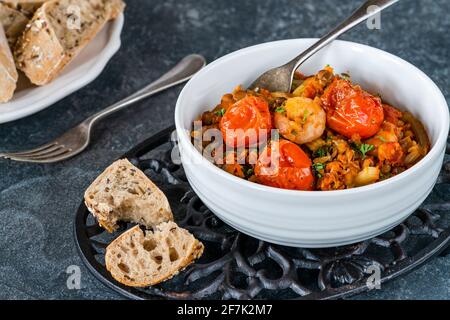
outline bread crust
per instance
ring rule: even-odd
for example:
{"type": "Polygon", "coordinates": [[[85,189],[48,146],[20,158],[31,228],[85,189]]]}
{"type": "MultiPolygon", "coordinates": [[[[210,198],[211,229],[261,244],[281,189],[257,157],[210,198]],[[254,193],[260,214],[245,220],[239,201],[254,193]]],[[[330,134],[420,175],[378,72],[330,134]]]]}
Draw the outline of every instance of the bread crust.
{"type": "Polygon", "coordinates": [[[11,51],[2,25],[0,25],[0,102],[6,102],[10,100],[13,96],[15,90],[17,86],[18,74],[14,64],[14,60],[11,51]]]}
{"type": "Polygon", "coordinates": [[[19,11],[23,14],[30,18],[32,17],[34,13],[42,4],[52,0],[2,0],[3,3],[14,9],[19,11]]]}
{"type": "Polygon", "coordinates": [[[29,20],[24,14],[17,10],[8,6],[4,3],[0,3],[0,24],[3,26],[10,48],[14,48],[18,38],[23,32],[28,24],[29,20]]]}

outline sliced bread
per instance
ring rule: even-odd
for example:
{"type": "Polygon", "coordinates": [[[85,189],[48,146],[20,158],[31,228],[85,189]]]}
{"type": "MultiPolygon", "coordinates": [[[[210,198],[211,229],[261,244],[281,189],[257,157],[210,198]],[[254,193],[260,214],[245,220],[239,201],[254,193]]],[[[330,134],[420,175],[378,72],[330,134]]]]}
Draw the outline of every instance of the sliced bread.
{"type": "MultiPolygon", "coordinates": [[[[0,0],[1,2],[14,9],[20,12],[28,18],[32,18],[34,14],[45,2],[54,1],[56,0],[0,0]]],[[[105,3],[110,6],[111,12],[111,18],[114,19],[124,10],[125,4],[120,1],[112,0],[110,4],[105,3]]],[[[75,0],[78,1],[83,1],[81,0],[75,0]]],[[[96,1],[99,3],[101,1],[96,1]]]]}
{"type": "Polygon", "coordinates": [[[0,23],[3,26],[10,48],[14,48],[18,38],[23,32],[28,24],[29,20],[24,14],[19,11],[8,6],[0,2],[0,23]]]}
{"type": "Polygon", "coordinates": [[[186,230],[179,227],[173,222],[167,222],[159,225],[152,231],[143,232],[138,225],[134,227],[121,235],[116,239],[107,247],[105,256],[106,268],[117,281],[128,286],[139,287],[145,287],[157,284],[173,277],[202,255],[204,248],[203,244],[196,239],[186,230]]]}
{"type": "Polygon", "coordinates": [[[13,57],[2,25],[0,25],[0,102],[6,102],[10,100],[13,96],[15,90],[17,86],[18,74],[15,66],[13,57]]]}
{"type": "Polygon", "coordinates": [[[22,36],[19,39],[15,49],[15,55],[17,67],[24,72],[31,82],[37,85],[44,85],[52,81],[82,50],[101,30],[109,20],[114,19],[124,8],[123,0],[60,0],[46,2],[37,10],[22,36]]]}
{"type": "Polygon", "coordinates": [[[91,185],[86,191],[84,196],[86,205],[89,210],[97,219],[100,225],[105,228],[108,232],[112,232],[118,228],[117,221],[123,221],[134,222],[150,228],[167,221],[172,221],[173,217],[168,200],[162,191],[140,170],[131,164],[128,160],[124,159],[115,162],[102,173],[91,185]]]}
{"type": "Polygon", "coordinates": [[[4,3],[10,7],[19,11],[23,14],[30,18],[31,18],[36,10],[44,3],[52,0],[2,0],[3,4],[4,3]]]}

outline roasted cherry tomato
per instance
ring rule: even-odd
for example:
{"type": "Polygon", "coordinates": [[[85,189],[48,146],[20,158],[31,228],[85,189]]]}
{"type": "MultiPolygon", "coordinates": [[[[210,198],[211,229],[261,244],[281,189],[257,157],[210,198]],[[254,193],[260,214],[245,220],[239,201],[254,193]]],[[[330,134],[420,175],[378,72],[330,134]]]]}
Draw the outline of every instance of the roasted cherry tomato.
{"type": "Polygon", "coordinates": [[[258,182],[265,185],[284,189],[301,190],[313,190],[314,182],[314,176],[312,170],[312,162],[305,152],[297,145],[286,140],[273,141],[263,152],[260,156],[255,167],[255,172],[258,182]]]}
{"type": "Polygon", "coordinates": [[[237,147],[248,146],[253,143],[252,139],[257,139],[261,131],[266,131],[267,136],[268,136],[272,127],[272,122],[268,102],[262,98],[254,96],[246,96],[246,97],[238,101],[227,110],[220,122],[220,128],[226,144],[232,147],[237,147]]]}
{"type": "Polygon", "coordinates": [[[351,138],[357,134],[362,140],[373,136],[379,131],[384,119],[384,112],[381,101],[378,97],[373,96],[358,87],[353,87],[349,81],[342,79],[335,79],[331,85],[326,89],[322,99],[323,105],[327,113],[327,123],[330,128],[347,138],[351,138]]]}

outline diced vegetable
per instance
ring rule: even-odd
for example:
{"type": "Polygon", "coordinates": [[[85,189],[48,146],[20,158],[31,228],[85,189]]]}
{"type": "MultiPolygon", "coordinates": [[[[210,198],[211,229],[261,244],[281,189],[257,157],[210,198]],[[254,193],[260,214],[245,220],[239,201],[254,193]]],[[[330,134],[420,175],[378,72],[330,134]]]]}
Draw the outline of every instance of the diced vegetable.
{"type": "Polygon", "coordinates": [[[364,169],[356,176],[356,177],[354,182],[356,186],[363,186],[374,183],[380,179],[380,170],[376,167],[368,167],[364,169]]]}

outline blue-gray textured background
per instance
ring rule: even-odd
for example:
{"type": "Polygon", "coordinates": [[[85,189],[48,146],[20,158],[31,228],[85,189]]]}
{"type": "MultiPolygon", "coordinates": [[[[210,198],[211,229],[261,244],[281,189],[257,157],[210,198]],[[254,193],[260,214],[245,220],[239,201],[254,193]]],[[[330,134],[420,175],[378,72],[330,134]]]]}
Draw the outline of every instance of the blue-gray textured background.
{"type": "MultiPolygon", "coordinates": [[[[210,61],[235,50],[258,43],[286,38],[319,37],[332,28],[362,1],[350,0],[269,0],[265,1],[251,0],[129,0],[121,50],[111,61],[101,76],[85,88],[36,115],[12,123],[0,125],[0,151],[26,149],[46,142],[62,133],[93,113],[139,89],[160,75],[185,55],[193,52],[202,54],[210,61]]],[[[173,112],[176,99],[181,87],[163,93],[116,115],[101,123],[96,130],[92,145],[87,151],[74,159],[56,165],[31,165],[0,160],[0,298],[12,299],[33,298],[107,299],[120,297],[93,278],[82,264],[75,247],[72,231],[73,218],[85,189],[101,170],[135,144],[173,123],[173,112]],[[80,265],[82,272],[82,290],[67,290],[65,269],[70,265],[80,265]]],[[[430,76],[450,99],[449,61],[450,37],[450,0],[401,0],[399,4],[382,14],[382,30],[368,30],[363,24],[341,38],[374,46],[395,54],[417,66],[430,76]]],[[[450,257],[435,259],[409,275],[383,286],[382,290],[361,295],[355,298],[386,299],[450,299],[450,257]]]]}

